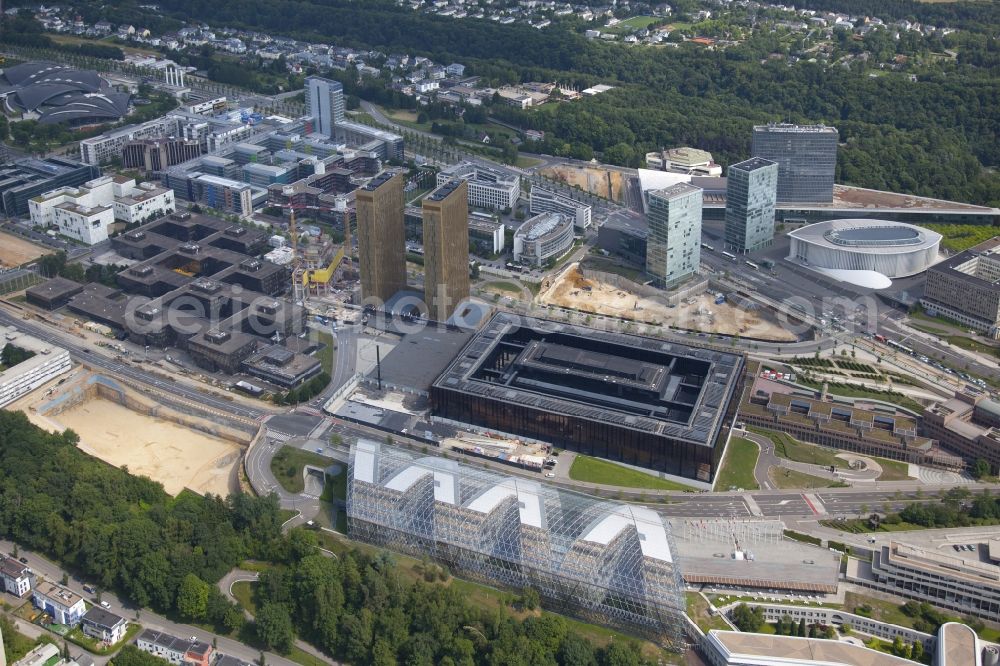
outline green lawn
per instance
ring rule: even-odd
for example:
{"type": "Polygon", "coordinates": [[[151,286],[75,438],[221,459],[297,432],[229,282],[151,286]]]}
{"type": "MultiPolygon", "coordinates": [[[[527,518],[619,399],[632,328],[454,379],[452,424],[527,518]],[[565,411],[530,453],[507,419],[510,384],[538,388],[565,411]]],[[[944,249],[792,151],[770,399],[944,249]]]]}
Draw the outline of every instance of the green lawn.
{"type": "Polygon", "coordinates": [[[644,28],[657,23],[663,22],[663,18],[645,15],[642,15],[629,18],[620,22],[613,27],[606,30],[607,32],[620,33],[630,32],[644,28]]]}
{"type": "Polygon", "coordinates": [[[312,452],[289,446],[283,446],[271,460],[271,471],[285,490],[292,493],[301,493],[304,489],[303,469],[307,465],[325,468],[331,465],[332,461],[328,458],[312,452]]]}
{"type": "Polygon", "coordinates": [[[138,623],[130,622],[123,639],[117,643],[108,647],[101,648],[99,642],[95,639],[85,635],[80,628],[75,628],[68,632],[65,637],[68,641],[75,644],[96,655],[107,655],[115,652],[138,634],[142,630],[142,626],[138,623]]]}
{"type": "Polygon", "coordinates": [[[336,352],[334,339],[331,333],[324,331],[317,331],[317,336],[319,340],[323,345],[322,349],[316,352],[317,356],[321,363],[324,371],[332,376],[334,365],[336,352]]]}
{"type": "Polygon", "coordinates": [[[748,490],[759,488],[754,476],[754,469],[756,465],[759,453],[758,446],[752,441],[741,438],[733,438],[729,443],[724,462],[715,482],[715,489],[721,491],[740,488],[748,490]]]}
{"type": "Polygon", "coordinates": [[[956,335],[950,335],[944,338],[949,343],[960,348],[989,356],[992,355],[1000,360],[1000,347],[984,343],[964,336],[956,335]]]}
{"type": "Polygon", "coordinates": [[[491,281],[493,282],[488,282],[482,285],[483,290],[484,289],[508,293],[515,295],[518,295],[522,293],[522,289],[517,285],[513,283],[505,281],[491,281]]]}
{"type": "Polygon", "coordinates": [[[883,481],[894,481],[907,480],[913,478],[908,475],[908,463],[882,458],[873,457],[873,459],[881,465],[883,472],[878,478],[883,481]]]}
{"type": "Polygon", "coordinates": [[[700,594],[693,592],[686,592],[687,615],[706,633],[713,629],[723,630],[724,631],[732,629],[719,615],[710,615],[708,604],[700,594]]]}
{"type": "MultiPolygon", "coordinates": [[[[895,404],[920,414],[924,407],[915,400],[895,391],[887,391],[883,392],[867,389],[861,387],[830,382],[828,388],[830,394],[844,397],[870,399],[895,404]]],[[[798,383],[818,390],[822,387],[822,383],[799,379],[798,383]]]]}
{"type": "Polygon", "coordinates": [[[953,252],[960,252],[1000,234],[996,228],[986,225],[928,224],[921,225],[943,235],[942,245],[953,252]]]}
{"type": "Polygon", "coordinates": [[[843,487],[847,484],[829,479],[819,477],[793,470],[782,468],[772,468],[769,472],[769,476],[774,484],[779,488],[784,489],[797,489],[839,487],[843,487]]]}
{"type": "Polygon", "coordinates": [[[848,462],[835,456],[838,451],[820,446],[801,442],[786,433],[769,430],[753,426],[748,426],[747,430],[769,438],[775,445],[775,454],[779,457],[798,462],[815,464],[827,467],[831,465],[845,469],[849,468],[848,462]]]}
{"type": "Polygon", "coordinates": [[[577,454],[569,473],[570,478],[577,481],[617,486],[628,488],[636,488],[656,490],[693,492],[695,490],[688,486],[625,467],[608,461],[577,454]]]}
{"type": "Polygon", "coordinates": [[[516,161],[516,166],[522,168],[527,169],[543,163],[543,160],[535,158],[519,155],[516,161]]]}
{"type": "Polygon", "coordinates": [[[304,651],[297,647],[293,646],[291,651],[285,656],[289,659],[303,666],[329,666],[328,662],[318,658],[304,651]]]}
{"type": "Polygon", "coordinates": [[[252,614],[256,614],[256,608],[254,600],[254,587],[256,583],[249,581],[237,581],[232,586],[231,591],[233,595],[243,608],[252,614]]]}

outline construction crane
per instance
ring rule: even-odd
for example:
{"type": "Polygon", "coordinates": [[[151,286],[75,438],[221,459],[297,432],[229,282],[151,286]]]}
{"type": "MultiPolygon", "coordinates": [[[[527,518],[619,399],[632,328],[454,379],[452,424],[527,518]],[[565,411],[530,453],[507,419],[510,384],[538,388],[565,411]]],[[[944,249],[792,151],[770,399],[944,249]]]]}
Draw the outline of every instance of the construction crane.
{"type": "MultiPolygon", "coordinates": [[[[352,234],[349,214],[345,211],[340,211],[335,207],[287,203],[281,205],[281,208],[289,210],[290,217],[289,230],[291,238],[292,259],[291,263],[292,297],[295,302],[304,304],[308,291],[304,289],[303,270],[301,266],[298,244],[299,240],[296,224],[296,212],[305,210],[323,212],[344,212],[344,232],[343,261],[350,266],[352,250],[352,234]]],[[[295,192],[289,185],[283,189],[284,196],[291,197],[295,192]]]]}

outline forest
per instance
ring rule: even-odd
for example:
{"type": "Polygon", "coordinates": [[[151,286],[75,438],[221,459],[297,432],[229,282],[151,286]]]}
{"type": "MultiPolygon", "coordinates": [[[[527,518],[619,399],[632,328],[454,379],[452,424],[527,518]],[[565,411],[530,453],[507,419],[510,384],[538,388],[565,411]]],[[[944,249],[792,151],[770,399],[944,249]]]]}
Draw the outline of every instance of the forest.
{"type": "MultiPolygon", "coordinates": [[[[503,607],[488,611],[474,606],[442,567],[427,565],[428,578],[405,578],[391,554],[345,548],[337,560],[318,553],[316,533],[300,528],[283,535],[277,498],[234,494],[226,498],[185,493],[171,498],[158,483],[110,466],[79,451],[73,431],[52,435],[31,424],[23,413],[0,411],[0,536],[47,555],[105,590],[113,590],[139,606],[147,606],[182,621],[202,623],[259,647],[288,653],[297,637],[353,664],[438,666],[652,666],[632,640],[617,640],[600,649],[574,631],[565,617],[539,612],[535,590],[522,592],[521,621],[503,607]],[[223,596],[215,583],[226,573],[250,558],[263,570],[254,597],[255,621],[246,624],[241,609],[223,596]]],[[[112,661],[117,666],[155,666],[156,662],[133,650],[125,650],[112,661]]]]}
{"type": "MultiPolygon", "coordinates": [[[[606,161],[636,167],[645,152],[673,145],[693,145],[710,151],[723,166],[748,157],[751,125],[769,121],[822,122],[839,127],[842,144],[838,167],[838,180],[851,184],[993,205],[1000,204],[1000,177],[982,167],[1000,165],[1000,92],[995,67],[976,67],[968,62],[997,63],[998,43],[987,35],[1000,21],[994,13],[962,3],[923,5],[902,0],[887,3],[846,0],[811,3],[833,9],[899,15],[946,23],[971,22],[978,32],[963,35],[962,59],[942,63],[921,74],[916,83],[901,75],[869,77],[855,68],[832,67],[802,61],[794,66],[766,56],[787,51],[778,34],[761,30],[737,46],[713,52],[687,43],[676,49],[634,48],[590,41],[570,27],[558,24],[543,30],[470,19],[458,21],[414,12],[386,0],[358,4],[347,0],[221,0],[208,6],[194,0],[167,0],[160,6],[174,17],[195,16],[219,24],[243,26],[329,43],[425,54],[440,62],[461,61],[492,84],[533,80],[554,81],[577,88],[600,82],[618,86],[611,92],[568,104],[525,110],[494,106],[492,112],[503,120],[547,132],[551,136],[538,150],[558,155],[582,155],[588,146],[606,161]]],[[[871,49],[896,48],[872,40],[871,49]]]]}

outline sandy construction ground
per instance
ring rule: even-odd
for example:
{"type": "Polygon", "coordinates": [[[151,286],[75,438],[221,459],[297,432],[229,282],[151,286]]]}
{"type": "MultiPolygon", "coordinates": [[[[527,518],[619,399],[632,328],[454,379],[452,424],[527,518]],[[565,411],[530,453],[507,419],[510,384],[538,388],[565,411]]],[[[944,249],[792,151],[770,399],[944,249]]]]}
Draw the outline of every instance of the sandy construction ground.
{"type": "Polygon", "coordinates": [[[6,233],[0,231],[0,266],[7,267],[15,267],[32,261],[44,255],[52,253],[51,251],[27,241],[17,236],[6,233]]]}
{"type": "Polygon", "coordinates": [[[549,289],[540,294],[539,299],[541,303],[599,315],[612,316],[639,322],[662,325],[671,325],[688,330],[777,341],[795,341],[795,336],[783,328],[766,312],[746,312],[727,303],[716,305],[714,295],[707,293],[694,297],[694,303],[685,302],[671,309],[666,302],[637,295],[615,286],[584,277],[577,267],[570,267],[562,273],[549,289]]]}
{"type": "Polygon", "coordinates": [[[540,170],[541,174],[557,181],[566,183],[570,186],[577,186],[586,191],[616,201],[622,201],[622,187],[626,182],[620,172],[594,167],[581,167],[565,165],[561,165],[540,170]]]}
{"type": "Polygon", "coordinates": [[[203,494],[209,492],[225,496],[235,489],[235,468],[239,461],[240,451],[237,445],[185,427],[172,422],[141,414],[112,401],[99,398],[83,402],[53,417],[60,425],[74,430],[80,437],[79,449],[116,466],[127,466],[131,473],[145,475],[162,484],[168,493],[175,496],[185,487],[203,494]]]}

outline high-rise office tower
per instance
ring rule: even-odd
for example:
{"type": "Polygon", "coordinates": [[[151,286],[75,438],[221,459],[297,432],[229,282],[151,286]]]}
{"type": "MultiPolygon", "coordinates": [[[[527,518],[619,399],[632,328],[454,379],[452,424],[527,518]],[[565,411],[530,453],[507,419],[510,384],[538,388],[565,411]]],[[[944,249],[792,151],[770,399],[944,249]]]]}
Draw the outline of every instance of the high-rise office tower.
{"type": "Polygon", "coordinates": [[[648,192],[648,231],[646,257],[646,271],[656,278],[657,283],[664,287],[671,287],[698,271],[700,262],[703,190],[688,183],[679,183],[667,188],[648,192]]]}
{"type": "Polygon", "coordinates": [[[402,176],[384,172],[356,191],[357,240],[362,293],[363,299],[377,299],[384,303],[406,286],[405,231],[403,212],[404,205],[402,176]]]}
{"type": "Polygon", "coordinates": [[[342,84],[333,80],[318,76],[310,76],[305,79],[305,102],[314,121],[314,131],[329,137],[334,135],[334,125],[345,122],[345,104],[342,84]]]}
{"type": "Polygon", "coordinates": [[[459,303],[470,296],[469,266],[468,181],[455,179],[438,187],[422,200],[423,217],[424,279],[425,298],[429,319],[445,322],[454,312],[459,303]]]}
{"type": "Polygon", "coordinates": [[[751,155],[776,162],[778,166],[777,202],[828,203],[832,201],[839,134],[836,128],[820,125],[769,124],[762,126],[755,126],[753,130],[751,155]]]}
{"type": "Polygon", "coordinates": [[[774,233],[776,194],[778,178],[778,166],[775,162],[762,158],[754,157],[729,167],[727,178],[725,221],[725,243],[727,247],[742,252],[747,252],[771,245],[774,233]]]}

